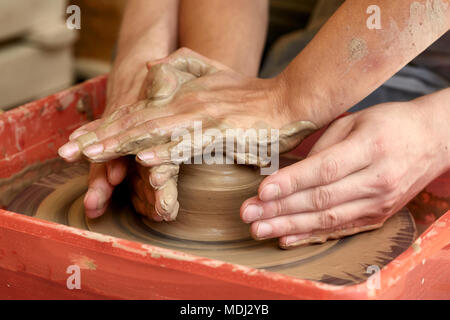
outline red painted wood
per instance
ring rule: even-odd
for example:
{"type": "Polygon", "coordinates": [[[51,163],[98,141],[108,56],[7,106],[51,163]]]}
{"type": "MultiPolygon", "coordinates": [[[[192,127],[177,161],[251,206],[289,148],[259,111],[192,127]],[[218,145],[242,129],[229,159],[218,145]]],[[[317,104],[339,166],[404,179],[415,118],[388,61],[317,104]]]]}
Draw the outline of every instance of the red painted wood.
{"type": "MultiPolygon", "coordinates": [[[[95,299],[99,298],[128,299],[293,299],[404,298],[410,299],[429,298],[450,299],[450,210],[432,224],[420,237],[415,244],[384,268],[380,273],[381,289],[368,290],[367,282],[351,286],[332,286],[252,269],[124,240],[100,235],[10,212],[0,209],[0,299],[95,299]],[[70,290],[66,288],[67,267],[75,263],[81,267],[81,290],[70,290]]],[[[80,102],[92,110],[93,117],[99,116],[104,108],[106,77],[99,77],[79,86],[0,115],[0,178],[8,177],[23,170],[28,165],[56,157],[56,151],[66,140],[71,131],[88,120],[86,115],[76,110],[80,102]]],[[[446,193],[450,188],[448,173],[427,187],[427,191],[446,193]]],[[[317,133],[305,141],[296,153],[305,155],[321,133],[317,133]]]]}

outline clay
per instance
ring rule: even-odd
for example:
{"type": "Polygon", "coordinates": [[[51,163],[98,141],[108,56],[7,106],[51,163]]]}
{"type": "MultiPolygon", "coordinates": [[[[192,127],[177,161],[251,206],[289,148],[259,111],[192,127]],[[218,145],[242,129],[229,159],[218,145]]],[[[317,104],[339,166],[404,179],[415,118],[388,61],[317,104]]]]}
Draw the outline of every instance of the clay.
{"type": "MultiPolygon", "coordinates": [[[[405,208],[387,220],[382,228],[338,240],[332,240],[321,244],[298,247],[290,250],[279,250],[276,240],[255,241],[250,238],[244,224],[238,219],[238,213],[230,213],[239,206],[222,198],[221,203],[216,203],[222,192],[222,187],[214,194],[215,187],[220,181],[218,175],[205,174],[209,179],[201,183],[196,179],[202,170],[193,166],[186,166],[181,168],[180,180],[185,179],[187,183],[180,181],[180,185],[187,185],[186,189],[180,188],[180,202],[182,207],[198,208],[204,217],[196,220],[195,216],[188,217],[191,212],[181,210],[176,223],[170,222],[155,223],[136,213],[128,200],[129,198],[125,185],[114,194],[111,205],[103,217],[93,220],[87,219],[84,213],[83,198],[87,188],[88,165],[72,167],[51,175],[34,184],[15,197],[7,209],[40,218],[107,235],[181,251],[195,255],[220,260],[210,262],[214,265],[221,265],[222,261],[236,264],[235,269],[241,265],[271,271],[304,279],[310,279],[338,285],[345,285],[359,283],[367,279],[371,274],[367,272],[367,267],[373,265],[381,268],[391,261],[412,244],[416,235],[414,222],[409,212],[405,208]],[[224,205],[230,212],[228,218],[222,217],[220,211],[216,211],[217,207],[223,208],[224,205]],[[211,193],[207,194],[202,191],[211,189],[211,193]],[[194,193],[194,197],[189,197],[189,193],[194,193]],[[173,229],[168,227],[174,225],[173,229]]],[[[240,177],[242,192],[249,192],[257,182],[246,184],[253,174],[247,166],[244,172],[238,172],[247,177],[240,177]]],[[[226,177],[233,177],[236,166],[226,166],[218,170],[225,179],[225,184],[229,183],[226,177]]],[[[241,194],[236,188],[237,184],[233,182],[230,195],[234,192],[241,194]]]]}
{"type": "Polygon", "coordinates": [[[8,178],[0,179],[0,208],[5,207],[14,197],[18,193],[22,191],[28,187],[35,182],[51,173],[57,172],[63,168],[69,166],[61,159],[52,159],[42,162],[38,162],[27,167],[21,171],[15,174],[8,178]]]}
{"type": "Polygon", "coordinates": [[[165,234],[181,239],[203,241],[248,240],[250,236],[248,226],[241,221],[239,214],[240,206],[247,199],[257,194],[257,190],[262,178],[257,167],[238,165],[192,165],[181,165],[178,186],[178,199],[181,207],[176,221],[159,223],[150,221],[145,222],[153,229],[165,234]]]}

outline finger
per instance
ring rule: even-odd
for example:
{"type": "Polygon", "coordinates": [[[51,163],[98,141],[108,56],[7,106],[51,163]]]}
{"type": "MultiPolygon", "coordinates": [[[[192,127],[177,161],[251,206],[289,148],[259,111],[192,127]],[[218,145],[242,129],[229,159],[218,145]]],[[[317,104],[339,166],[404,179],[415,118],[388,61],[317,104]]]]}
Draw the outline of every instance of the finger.
{"type": "Polygon", "coordinates": [[[133,189],[142,200],[146,201],[154,206],[156,201],[155,196],[155,189],[151,185],[149,181],[150,177],[150,170],[147,168],[138,165],[138,174],[134,175],[133,180],[133,189]]]}
{"type": "Polygon", "coordinates": [[[84,126],[76,130],[70,137],[70,141],[61,147],[58,151],[60,156],[68,161],[72,162],[80,159],[82,150],[101,141],[137,125],[141,124],[147,120],[170,115],[167,109],[156,108],[149,106],[149,101],[139,101],[138,103],[126,105],[118,109],[109,116],[95,121],[84,126]]]}
{"type": "Polygon", "coordinates": [[[151,61],[147,64],[149,69],[158,64],[165,63],[170,64],[179,70],[185,72],[190,73],[198,77],[204,76],[215,72],[218,70],[228,70],[228,67],[216,61],[212,60],[197,53],[187,48],[181,48],[176,51],[167,57],[162,59],[151,61]]]}
{"type": "Polygon", "coordinates": [[[85,147],[98,141],[98,137],[94,131],[99,129],[107,124],[113,120],[110,119],[120,118],[129,113],[137,109],[136,105],[141,106],[142,104],[137,104],[127,105],[119,109],[110,116],[100,119],[93,121],[79,128],[72,133],[69,137],[69,142],[62,146],[58,151],[59,155],[63,158],[70,162],[72,162],[80,159],[81,155],[81,150],[85,147]]]}
{"type": "Polygon", "coordinates": [[[59,156],[69,162],[73,162],[79,160],[81,157],[81,149],[79,145],[76,140],[77,139],[83,136],[90,137],[89,132],[99,127],[103,120],[102,119],[98,119],[87,124],[79,128],[72,133],[69,137],[69,142],[60,147],[58,151],[59,156]]]}
{"type": "Polygon", "coordinates": [[[166,183],[166,184],[155,191],[155,209],[158,215],[162,217],[163,220],[168,221],[174,221],[178,213],[179,208],[179,204],[177,200],[178,195],[177,186],[175,178],[170,178],[166,183]]]}
{"type": "Polygon", "coordinates": [[[282,198],[305,189],[329,184],[339,180],[354,172],[361,170],[368,166],[371,162],[371,156],[368,144],[362,144],[354,139],[349,138],[327,149],[290,166],[281,169],[274,174],[266,178],[260,185],[258,192],[259,198],[263,201],[270,201],[282,198]]]}
{"type": "Polygon", "coordinates": [[[108,182],[113,186],[117,186],[118,185],[125,179],[127,172],[127,159],[123,158],[119,158],[106,163],[107,171],[108,182]]]}
{"type": "Polygon", "coordinates": [[[178,137],[177,132],[190,137],[197,122],[202,120],[203,116],[198,114],[181,114],[177,115],[150,120],[132,129],[122,131],[118,134],[90,146],[83,150],[83,154],[89,159],[94,162],[98,162],[107,161],[128,154],[135,154],[139,153],[143,150],[153,147],[157,145],[169,143],[174,135],[178,137]]]}
{"type": "Polygon", "coordinates": [[[369,199],[362,199],[343,204],[323,211],[302,213],[280,216],[269,219],[259,221],[252,223],[250,230],[253,237],[258,240],[263,239],[302,234],[309,234],[315,232],[330,230],[335,230],[340,226],[357,220],[365,216],[370,217],[370,214],[375,207],[375,200],[369,199]]]}
{"type": "Polygon", "coordinates": [[[92,219],[101,216],[105,212],[114,188],[108,181],[106,169],[106,165],[102,164],[92,164],[90,168],[89,177],[88,190],[86,194],[84,199],[85,211],[87,216],[92,219]]]}
{"type": "Polygon", "coordinates": [[[134,174],[130,179],[131,183],[131,187],[133,195],[134,196],[136,196],[143,201],[147,200],[146,199],[145,191],[145,185],[144,181],[138,174],[134,174]]]}
{"type": "Polygon", "coordinates": [[[143,215],[157,222],[162,221],[162,219],[155,211],[154,206],[150,204],[144,200],[142,200],[136,196],[133,195],[131,199],[132,199],[132,203],[136,211],[142,215],[143,215]]]}
{"type": "Polygon", "coordinates": [[[216,136],[211,136],[211,132],[204,134],[197,135],[195,125],[194,123],[194,131],[191,128],[181,129],[182,135],[172,131],[171,141],[167,143],[154,146],[144,149],[137,153],[136,161],[144,166],[156,166],[169,163],[176,164],[185,163],[192,158],[201,157],[206,164],[213,164],[218,156],[220,163],[224,163],[224,142],[219,129],[208,129],[213,131],[216,136]],[[201,139],[197,139],[199,135],[201,139]]]}
{"type": "Polygon", "coordinates": [[[162,216],[158,215],[155,209],[155,197],[154,190],[150,186],[148,182],[148,176],[144,181],[139,175],[135,175],[132,179],[132,200],[134,196],[140,200],[134,199],[133,204],[135,207],[136,211],[150,218],[155,221],[162,221],[162,216]]]}
{"type": "Polygon", "coordinates": [[[96,129],[100,126],[103,120],[104,119],[97,119],[97,120],[90,122],[84,125],[77,129],[69,136],[69,140],[74,140],[78,137],[96,129]]]}
{"type": "Polygon", "coordinates": [[[352,174],[336,182],[323,186],[315,187],[300,191],[283,198],[265,202],[261,201],[258,197],[254,197],[245,201],[241,208],[241,216],[244,222],[249,223],[258,220],[262,220],[278,216],[306,212],[322,211],[336,206],[346,202],[372,197],[378,193],[376,189],[365,184],[370,180],[370,176],[365,169],[354,174],[352,174]]]}
{"type": "MultiPolygon", "coordinates": [[[[159,109],[150,107],[123,117],[115,121],[110,122],[107,118],[104,123],[95,130],[80,136],[71,143],[70,150],[66,152],[65,156],[70,156],[70,152],[78,155],[80,150],[85,151],[85,154],[94,154],[103,152],[103,149],[99,149],[102,142],[113,144],[116,141],[114,136],[127,136],[132,133],[138,131],[131,128],[139,127],[147,121],[154,120],[160,117],[164,117],[170,115],[169,109],[159,109]]],[[[117,145],[112,145],[111,148],[113,148],[117,145]]],[[[132,145],[134,141],[128,143],[132,145]]],[[[106,157],[103,161],[107,161],[106,157]]]]}
{"type": "Polygon", "coordinates": [[[169,164],[173,162],[180,163],[192,158],[190,142],[189,145],[185,147],[186,153],[182,153],[188,155],[178,157],[178,152],[176,155],[174,150],[180,150],[175,148],[179,148],[181,142],[175,141],[159,145],[143,150],[138,153],[135,160],[143,166],[152,167],[159,166],[165,164],[169,164]]]}
{"type": "Polygon", "coordinates": [[[170,179],[175,178],[178,176],[179,170],[179,165],[168,163],[170,164],[164,164],[156,166],[151,168],[150,173],[149,182],[153,188],[158,189],[165,185],[168,181],[170,179]]]}
{"type": "Polygon", "coordinates": [[[146,194],[146,197],[149,202],[154,204],[155,211],[161,220],[171,221],[175,219],[178,212],[179,206],[177,199],[178,194],[176,182],[179,169],[178,165],[170,164],[150,168],[150,169],[139,165],[139,175],[144,181],[145,187],[143,188],[146,194]]]}
{"type": "Polygon", "coordinates": [[[337,230],[324,231],[315,233],[308,233],[296,235],[291,235],[279,238],[279,244],[281,248],[287,249],[303,245],[310,244],[324,243],[328,240],[337,239],[355,234],[380,228],[383,226],[384,222],[383,220],[375,219],[367,220],[369,219],[359,219],[355,221],[342,226],[337,230]]]}

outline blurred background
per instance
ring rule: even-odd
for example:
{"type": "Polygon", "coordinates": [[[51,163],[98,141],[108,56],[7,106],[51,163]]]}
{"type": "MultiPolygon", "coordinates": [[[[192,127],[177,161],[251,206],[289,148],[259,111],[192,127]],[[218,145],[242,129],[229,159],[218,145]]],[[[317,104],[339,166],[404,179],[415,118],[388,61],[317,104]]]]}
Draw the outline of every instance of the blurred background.
{"type": "MultiPolygon", "coordinates": [[[[84,80],[109,72],[114,54],[115,46],[122,16],[127,0],[0,0],[0,112],[4,111],[23,104],[62,90],[84,80]],[[81,10],[81,30],[71,30],[66,27],[66,19],[71,15],[65,11],[72,4],[79,6],[81,10]]],[[[270,0],[270,24],[266,48],[270,47],[280,36],[306,27],[318,0],[270,0]]]]}

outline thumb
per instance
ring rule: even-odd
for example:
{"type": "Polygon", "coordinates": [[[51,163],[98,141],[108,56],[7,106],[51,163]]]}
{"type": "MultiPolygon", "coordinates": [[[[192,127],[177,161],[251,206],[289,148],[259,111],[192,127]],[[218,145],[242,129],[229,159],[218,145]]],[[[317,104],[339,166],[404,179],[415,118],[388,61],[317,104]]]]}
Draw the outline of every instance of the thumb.
{"type": "Polygon", "coordinates": [[[307,157],[311,157],[311,156],[320,152],[344,140],[349,135],[353,128],[354,123],[351,116],[346,116],[348,117],[341,118],[332,123],[326,130],[324,133],[314,145],[310,151],[307,157]]]}

